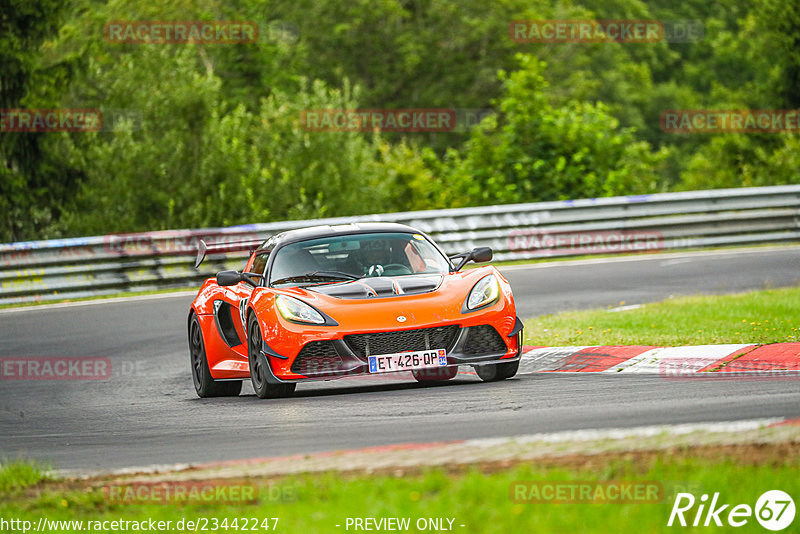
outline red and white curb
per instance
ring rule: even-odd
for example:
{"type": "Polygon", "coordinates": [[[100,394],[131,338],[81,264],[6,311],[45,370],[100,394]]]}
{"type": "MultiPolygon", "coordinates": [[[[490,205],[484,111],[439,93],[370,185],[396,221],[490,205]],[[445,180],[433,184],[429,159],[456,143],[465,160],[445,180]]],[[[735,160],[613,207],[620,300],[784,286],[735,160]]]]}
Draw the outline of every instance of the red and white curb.
{"type": "Polygon", "coordinates": [[[581,372],[657,374],[664,376],[683,376],[701,373],[705,376],[720,374],[727,377],[742,376],[777,376],[800,377],[800,343],[776,343],[767,345],[745,344],[734,344],[663,347],[642,345],[632,346],[602,346],[524,347],[518,374],[527,374],[543,372],[581,372]]]}

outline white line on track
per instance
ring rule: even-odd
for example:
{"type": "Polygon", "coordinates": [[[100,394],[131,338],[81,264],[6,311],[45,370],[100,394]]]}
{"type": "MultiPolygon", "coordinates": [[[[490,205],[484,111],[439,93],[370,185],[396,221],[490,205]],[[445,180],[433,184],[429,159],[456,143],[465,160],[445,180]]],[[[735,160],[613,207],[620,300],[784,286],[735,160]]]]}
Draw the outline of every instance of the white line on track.
{"type": "Polygon", "coordinates": [[[512,440],[518,443],[533,442],[540,442],[559,443],[573,441],[589,441],[609,439],[617,440],[635,437],[652,437],[664,434],[673,435],[683,435],[698,432],[740,432],[750,430],[754,430],[784,421],[784,418],[765,418],[761,419],[734,421],[645,426],[625,428],[591,429],[532,434],[513,437],[468,439],[466,443],[474,446],[495,447],[512,440]]]}
{"type": "Polygon", "coordinates": [[[50,304],[34,305],[10,308],[0,310],[0,314],[13,313],[17,313],[29,311],[43,311],[66,308],[88,306],[106,304],[121,303],[174,298],[183,298],[197,295],[199,288],[198,284],[198,290],[185,291],[147,295],[140,295],[121,297],[116,297],[104,299],[102,298],[92,300],[73,302],[66,302],[50,304]]]}
{"type": "Polygon", "coordinates": [[[613,263],[643,261],[657,261],[675,259],[687,259],[723,256],[782,251],[800,251],[800,247],[796,245],[778,246],[703,251],[687,252],[641,254],[619,257],[541,262],[541,263],[498,266],[499,271],[511,271],[531,269],[539,269],[613,263]]]}

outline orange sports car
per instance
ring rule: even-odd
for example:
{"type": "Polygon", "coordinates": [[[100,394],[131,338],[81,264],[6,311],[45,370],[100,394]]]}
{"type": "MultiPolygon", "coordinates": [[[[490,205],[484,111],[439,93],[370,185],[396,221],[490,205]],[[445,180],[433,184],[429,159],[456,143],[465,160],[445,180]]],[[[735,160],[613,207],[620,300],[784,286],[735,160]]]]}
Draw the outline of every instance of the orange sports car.
{"type": "MultiPolygon", "coordinates": [[[[301,381],[334,379],[348,376],[411,371],[417,381],[437,381],[453,379],[460,365],[471,365],[483,381],[502,380],[516,375],[522,346],[522,324],[517,316],[510,284],[492,265],[461,271],[466,262],[489,262],[493,256],[490,248],[481,248],[449,257],[427,235],[406,225],[391,223],[365,223],[348,225],[311,227],[276,234],[262,243],[242,243],[240,249],[252,250],[243,271],[224,271],[205,281],[191,306],[187,324],[193,381],[199,397],[239,395],[243,380],[249,378],[259,398],[290,396],[301,381]]],[[[201,242],[197,266],[208,253],[219,252],[201,242]]]]}

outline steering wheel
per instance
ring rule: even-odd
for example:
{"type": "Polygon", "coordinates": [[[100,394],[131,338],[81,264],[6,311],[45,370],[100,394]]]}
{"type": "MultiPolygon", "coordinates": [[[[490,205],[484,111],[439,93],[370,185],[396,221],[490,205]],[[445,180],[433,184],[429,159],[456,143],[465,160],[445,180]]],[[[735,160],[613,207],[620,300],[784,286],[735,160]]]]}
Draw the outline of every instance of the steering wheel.
{"type": "Polygon", "coordinates": [[[388,276],[407,275],[412,273],[411,269],[404,265],[400,264],[388,264],[383,266],[384,270],[383,275],[388,276]]]}

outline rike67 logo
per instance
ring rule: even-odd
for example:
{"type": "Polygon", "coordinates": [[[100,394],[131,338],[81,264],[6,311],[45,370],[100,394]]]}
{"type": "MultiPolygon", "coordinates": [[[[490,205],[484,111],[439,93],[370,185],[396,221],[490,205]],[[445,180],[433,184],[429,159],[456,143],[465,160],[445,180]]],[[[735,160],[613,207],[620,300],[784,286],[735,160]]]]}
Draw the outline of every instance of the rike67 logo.
{"type": "Polygon", "coordinates": [[[726,524],[732,527],[741,527],[748,523],[754,515],[757,521],[763,528],[773,531],[781,531],[791,525],[795,517],[795,504],[790,495],[780,490],[770,490],[762,494],[757,500],[754,508],[747,504],[738,504],[734,506],[721,502],[719,492],[714,493],[710,503],[708,494],[703,494],[698,500],[692,493],[679,493],[676,497],[666,526],[722,526],[726,524]]]}

